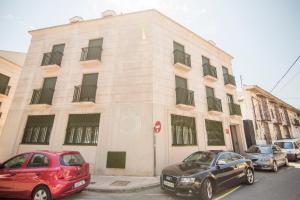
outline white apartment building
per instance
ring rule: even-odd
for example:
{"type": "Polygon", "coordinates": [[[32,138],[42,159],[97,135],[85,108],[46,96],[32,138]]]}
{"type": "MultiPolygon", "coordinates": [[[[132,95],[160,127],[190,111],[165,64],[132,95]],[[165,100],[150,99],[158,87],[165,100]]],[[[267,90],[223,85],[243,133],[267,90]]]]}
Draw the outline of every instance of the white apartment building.
{"type": "Polygon", "coordinates": [[[6,158],[14,154],[37,149],[62,150],[78,150],[90,164],[92,173],[110,175],[132,175],[151,176],[155,173],[160,174],[162,168],[169,164],[181,161],[192,152],[200,150],[231,150],[240,151],[246,148],[240,107],[237,103],[236,87],[231,64],[232,56],[208,41],[155,10],[147,10],[139,12],[117,15],[112,11],[105,11],[102,18],[90,20],[75,17],[67,24],[30,31],[32,38],[13,104],[1,139],[0,150],[0,159],[6,158]],[[154,134],[154,125],[157,120],[161,122],[161,131],[154,134]]]}
{"type": "Polygon", "coordinates": [[[248,147],[253,144],[271,144],[274,140],[286,138],[300,138],[300,126],[299,119],[300,111],[294,107],[290,105],[258,86],[254,85],[244,86],[243,92],[239,94],[239,102],[240,102],[243,115],[245,132],[245,136],[247,143],[248,147]]]}
{"type": "Polygon", "coordinates": [[[21,68],[24,62],[26,54],[24,53],[9,51],[0,50],[0,135],[1,135],[3,127],[5,123],[7,115],[16,89],[19,77],[21,72],[21,68]]]}

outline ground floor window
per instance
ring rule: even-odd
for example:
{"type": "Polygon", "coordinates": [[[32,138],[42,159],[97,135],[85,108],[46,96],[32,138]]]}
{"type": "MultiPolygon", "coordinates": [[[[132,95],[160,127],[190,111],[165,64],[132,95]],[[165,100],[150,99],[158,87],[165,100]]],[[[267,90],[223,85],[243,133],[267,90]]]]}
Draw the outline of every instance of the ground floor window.
{"type": "Polygon", "coordinates": [[[173,138],[173,145],[197,145],[196,134],[195,118],[176,115],[171,115],[172,136],[173,138]]]}
{"type": "Polygon", "coordinates": [[[22,141],[22,144],[49,144],[49,140],[54,120],[54,115],[37,115],[35,116],[30,116],[28,117],[22,141]]]}
{"type": "Polygon", "coordinates": [[[218,121],[208,120],[206,118],[205,122],[207,135],[207,142],[209,146],[223,146],[225,145],[224,134],[223,129],[222,122],[218,121]]]}
{"type": "Polygon", "coordinates": [[[99,129],[100,115],[101,114],[70,114],[69,117],[68,124],[66,132],[65,144],[84,145],[97,145],[99,129]]]}

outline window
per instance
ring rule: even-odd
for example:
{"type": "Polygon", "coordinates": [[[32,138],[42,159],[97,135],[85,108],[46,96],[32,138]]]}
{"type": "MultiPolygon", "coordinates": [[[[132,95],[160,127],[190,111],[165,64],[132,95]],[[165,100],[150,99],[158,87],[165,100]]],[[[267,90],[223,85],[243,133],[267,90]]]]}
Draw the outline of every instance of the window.
{"type": "Polygon", "coordinates": [[[60,158],[60,163],[65,166],[80,166],[85,162],[82,156],[80,155],[82,154],[63,154],[60,158]]]}
{"type": "Polygon", "coordinates": [[[205,121],[207,136],[207,141],[209,146],[224,146],[225,144],[223,129],[222,122],[209,120],[206,119],[205,121]]]}
{"type": "Polygon", "coordinates": [[[3,168],[14,168],[14,169],[22,167],[22,166],[25,162],[27,160],[28,154],[21,154],[23,155],[19,155],[11,159],[5,163],[3,164],[3,168]]]}
{"type": "Polygon", "coordinates": [[[243,157],[240,155],[236,153],[231,152],[231,156],[233,161],[242,159],[243,157]]]}
{"type": "Polygon", "coordinates": [[[222,67],[223,74],[229,74],[228,68],[227,68],[223,66],[222,67]]]}
{"type": "Polygon", "coordinates": [[[218,161],[224,161],[226,164],[232,161],[233,161],[231,156],[230,153],[222,153],[219,158],[218,161]]]}
{"type": "Polygon", "coordinates": [[[54,115],[38,115],[34,116],[30,116],[28,117],[23,137],[22,142],[22,144],[49,144],[49,140],[54,120],[54,115]]]}
{"type": "Polygon", "coordinates": [[[65,140],[65,144],[84,145],[97,145],[99,129],[100,115],[101,114],[70,114],[69,117],[67,131],[65,140]]]}
{"type": "Polygon", "coordinates": [[[3,94],[7,95],[9,90],[9,86],[8,85],[10,79],[11,78],[5,75],[0,73],[0,93],[3,94]]]}
{"type": "Polygon", "coordinates": [[[75,102],[90,101],[95,102],[97,88],[98,74],[99,73],[93,73],[91,74],[85,74],[83,75],[82,84],[81,86],[75,86],[74,94],[73,98],[73,102],[75,102]]]}
{"type": "Polygon", "coordinates": [[[184,46],[174,41],[173,44],[174,51],[175,50],[177,50],[183,52],[185,51],[184,46]]]}
{"type": "Polygon", "coordinates": [[[40,154],[34,154],[31,159],[27,166],[28,168],[43,167],[48,167],[49,162],[48,161],[48,157],[46,155],[40,154]]]}
{"type": "Polygon", "coordinates": [[[196,145],[197,143],[196,139],[196,135],[195,118],[182,116],[175,115],[171,115],[172,136],[173,138],[173,145],[196,145]]]}

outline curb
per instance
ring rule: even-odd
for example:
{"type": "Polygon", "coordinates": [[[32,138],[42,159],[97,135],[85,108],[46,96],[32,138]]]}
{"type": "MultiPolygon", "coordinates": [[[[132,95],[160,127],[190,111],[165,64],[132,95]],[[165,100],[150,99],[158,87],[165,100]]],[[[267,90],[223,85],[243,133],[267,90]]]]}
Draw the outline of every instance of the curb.
{"type": "Polygon", "coordinates": [[[92,187],[90,188],[88,187],[84,190],[89,191],[96,192],[113,193],[120,193],[133,192],[140,191],[152,188],[157,187],[161,184],[159,183],[154,183],[152,184],[146,185],[144,186],[128,188],[127,190],[126,188],[120,189],[121,188],[109,189],[92,187]]]}

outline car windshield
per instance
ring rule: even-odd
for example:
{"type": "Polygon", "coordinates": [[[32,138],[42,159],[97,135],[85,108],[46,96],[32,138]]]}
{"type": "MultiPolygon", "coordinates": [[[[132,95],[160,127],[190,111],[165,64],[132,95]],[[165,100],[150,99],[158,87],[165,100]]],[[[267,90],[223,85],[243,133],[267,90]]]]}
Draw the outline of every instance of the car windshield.
{"type": "Polygon", "coordinates": [[[272,153],[272,149],[271,146],[253,146],[249,148],[247,152],[248,153],[257,153],[266,154],[270,154],[272,153]]]}
{"type": "Polygon", "coordinates": [[[294,149],[293,144],[292,142],[276,142],[275,144],[281,148],[284,149],[294,149]]]}
{"type": "Polygon", "coordinates": [[[79,154],[63,154],[60,158],[60,163],[65,166],[81,166],[84,162],[84,161],[83,157],[79,154]]]}
{"type": "Polygon", "coordinates": [[[202,164],[209,165],[210,165],[215,158],[216,156],[216,154],[212,152],[196,152],[185,159],[184,162],[198,162],[202,164]]]}

